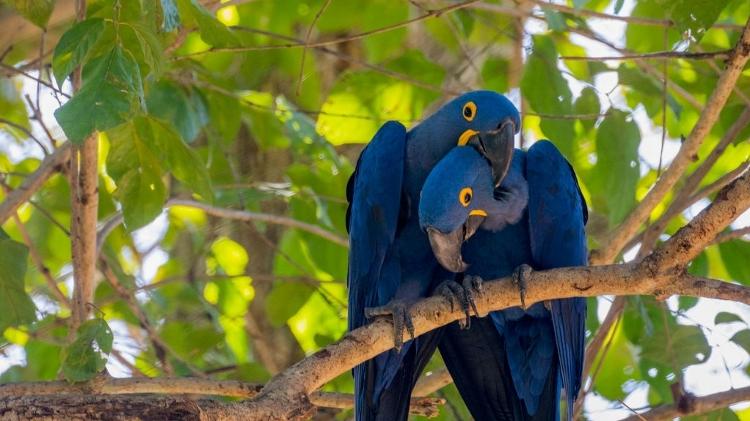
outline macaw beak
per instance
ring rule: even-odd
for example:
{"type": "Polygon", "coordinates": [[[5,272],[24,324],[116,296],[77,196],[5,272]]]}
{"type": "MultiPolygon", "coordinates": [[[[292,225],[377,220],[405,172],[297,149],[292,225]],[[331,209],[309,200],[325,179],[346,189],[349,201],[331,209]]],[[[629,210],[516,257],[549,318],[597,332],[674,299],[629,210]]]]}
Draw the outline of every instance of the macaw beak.
{"type": "Polygon", "coordinates": [[[446,269],[455,273],[463,272],[468,268],[468,264],[463,261],[461,253],[462,244],[474,234],[485,219],[485,215],[470,215],[466,222],[460,227],[452,232],[446,233],[441,232],[434,228],[430,227],[426,229],[432,250],[439,263],[446,269]]]}
{"type": "Polygon", "coordinates": [[[475,133],[469,140],[468,144],[474,147],[490,162],[492,169],[493,179],[495,187],[499,186],[506,175],[510,167],[514,150],[514,141],[515,125],[511,119],[507,119],[500,124],[496,130],[475,133]]]}

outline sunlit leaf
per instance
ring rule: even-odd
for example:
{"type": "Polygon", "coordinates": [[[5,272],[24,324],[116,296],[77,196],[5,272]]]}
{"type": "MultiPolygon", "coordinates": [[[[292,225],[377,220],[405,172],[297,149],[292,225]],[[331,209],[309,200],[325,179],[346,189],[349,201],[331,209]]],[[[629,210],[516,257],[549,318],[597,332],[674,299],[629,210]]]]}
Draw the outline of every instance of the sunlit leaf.
{"type": "Polygon", "coordinates": [[[4,309],[0,313],[0,332],[9,326],[14,326],[29,323],[35,320],[35,307],[29,296],[24,289],[24,278],[26,271],[28,250],[24,245],[12,240],[0,229],[0,274],[0,308],[4,309]]]}
{"type": "Polygon", "coordinates": [[[8,3],[24,17],[36,25],[41,28],[45,28],[54,8],[55,0],[9,0],[8,3]]]}
{"type": "Polygon", "coordinates": [[[130,58],[120,47],[115,47],[108,53],[94,59],[84,67],[84,78],[83,87],[66,103],[55,111],[55,117],[69,139],[74,142],[79,143],[95,130],[105,130],[113,127],[123,122],[128,114],[139,108],[143,97],[143,87],[137,63],[130,58]]]}
{"type": "Polygon", "coordinates": [[[104,20],[99,18],[90,18],[77,23],[70,29],[64,33],[55,47],[52,63],[53,72],[58,85],[62,85],[64,79],[68,77],[73,70],[84,62],[91,49],[98,40],[104,30],[105,24],[104,20]]]}

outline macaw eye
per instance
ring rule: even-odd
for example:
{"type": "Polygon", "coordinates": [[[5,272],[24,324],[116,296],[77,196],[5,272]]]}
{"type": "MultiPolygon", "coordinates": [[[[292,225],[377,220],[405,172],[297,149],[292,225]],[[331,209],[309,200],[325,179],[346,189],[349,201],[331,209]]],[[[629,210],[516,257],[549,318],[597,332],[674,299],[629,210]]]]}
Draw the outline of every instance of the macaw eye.
{"type": "Polygon", "coordinates": [[[459,201],[464,207],[468,207],[472,199],[473,193],[473,192],[472,188],[468,187],[466,187],[461,190],[459,194],[459,201]]]}
{"type": "Polygon", "coordinates": [[[477,108],[474,102],[470,101],[464,105],[463,110],[463,116],[467,121],[471,122],[475,117],[477,108]]]}

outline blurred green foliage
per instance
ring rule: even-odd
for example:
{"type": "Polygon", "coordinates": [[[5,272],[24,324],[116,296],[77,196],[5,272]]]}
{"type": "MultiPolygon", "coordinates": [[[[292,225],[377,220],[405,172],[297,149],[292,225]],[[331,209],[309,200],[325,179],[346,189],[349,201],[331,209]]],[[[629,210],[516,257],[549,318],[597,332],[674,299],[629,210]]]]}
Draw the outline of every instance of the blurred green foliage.
{"type": "MultiPolygon", "coordinates": [[[[44,60],[52,69],[41,77],[72,97],[56,105],[54,133],[77,144],[95,132],[100,142],[100,222],[122,213],[125,225],[117,225],[102,244],[102,258],[130,297],[124,297],[108,279],[100,280],[96,293],[97,318],[81,326],[72,343],[66,343],[69,310],[57,300],[46,277],[48,272],[62,293],[70,295],[69,187],[64,175],[54,175],[19,212],[19,220],[6,220],[0,233],[0,349],[15,347],[25,351],[25,360],[2,373],[0,382],[53,379],[61,372],[70,381],[86,380],[101,371],[114,350],[131,365],[119,369],[151,376],[205,374],[262,383],[278,369],[342,336],[346,327],[346,248],[308,232],[264,223],[242,223],[218,218],[189,205],[164,208],[169,197],[187,198],[222,207],[281,214],[345,237],[345,186],[359,151],[384,121],[397,120],[411,126],[455,92],[481,87],[505,92],[519,87],[524,101],[524,139],[551,138],[575,167],[592,213],[589,230],[592,249],[626,216],[655,181],[658,170],[638,153],[664,129],[673,140],[688,135],[700,112],[692,98],[703,104],[718,77],[710,61],[669,60],[669,80],[682,88],[663,95],[661,78],[638,62],[558,60],[560,55],[585,55],[597,36],[577,8],[617,14],[632,3],[619,0],[568,0],[573,12],[537,7],[528,22],[546,21],[548,27],[517,33],[513,18],[479,7],[469,7],[406,26],[393,26],[442,6],[440,2],[334,1],[315,23],[312,40],[340,40],[304,50],[300,46],[323,0],[251,1],[213,9],[196,0],[127,1],[93,0],[83,21],[49,29],[55,52],[44,60]],[[66,81],[82,66],[82,86],[73,95],[66,81]],[[618,90],[600,92],[596,81],[615,77],[618,90]],[[523,48],[524,64],[513,63],[513,48],[523,48]],[[41,262],[30,264],[27,237],[41,262]],[[634,113],[646,114],[639,124],[634,113]]],[[[616,404],[640,386],[647,387],[650,405],[672,402],[670,387],[688,366],[705,363],[714,351],[704,331],[650,297],[628,298],[624,315],[610,335],[607,354],[597,360],[593,393],[616,404]]],[[[672,27],[627,23],[623,46],[636,53],[675,49],[710,51],[732,48],[739,32],[716,24],[743,24],[750,12],[747,1],[642,0],[627,12],[632,16],[674,20],[672,27]]],[[[41,156],[24,131],[36,126],[22,93],[32,82],[17,77],[0,80],[0,139],[16,148],[0,148],[0,180],[13,189],[39,166],[41,156]]],[[[750,243],[740,239],[709,247],[690,267],[691,273],[745,283],[750,282],[750,243]]],[[[689,171],[696,169],[746,105],[733,95],[689,171]]],[[[748,159],[750,144],[732,144],[701,184],[713,182],[748,159]]],[[[55,1],[7,1],[13,9],[39,27],[46,27],[55,1]]],[[[739,314],[719,312],[714,324],[738,326],[730,341],[750,352],[750,333],[739,314]]],[[[468,414],[452,384],[436,393],[448,400],[439,419],[468,419],[468,414]]],[[[4,66],[24,66],[36,50],[32,42],[3,57],[4,66]]],[[[351,392],[352,380],[344,374],[325,388],[351,392]]],[[[598,328],[597,301],[590,300],[589,339],[598,328]]],[[[669,236],[687,221],[681,214],[666,229],[669,236]]],[[[738,419],[729,409],[702,419],[738,419]]],[[[673,198],[670,194],[650,217],[659,218],[673,198]]],[[[679,312],[695,306],[697,299],[679,299],[679,312]]],[[[737,86],[746,93],[750,78],[745,71],[737,86]]],[[[428,369],[442,367],[438,355],[428,369]]]]}

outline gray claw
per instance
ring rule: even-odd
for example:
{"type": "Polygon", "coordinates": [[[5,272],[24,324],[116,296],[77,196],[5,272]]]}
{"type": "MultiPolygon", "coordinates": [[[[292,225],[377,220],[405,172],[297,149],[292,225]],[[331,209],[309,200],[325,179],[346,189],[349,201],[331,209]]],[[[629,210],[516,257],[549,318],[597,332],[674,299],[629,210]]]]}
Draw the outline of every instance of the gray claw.
{"type": "Polygon", "coordinates": [[[454,310],[454,303],[458,303],[464,312],[466,317],[458,321],[460,329],[468,329],[471,325],[471,315],[470,310],[473,310],[478,317],[479,315],[473,296],[472,291],[481,292],[481,278],[475,277],[465,276],[461,285],[453,280],[446,280],[437,287],[437,292],[445,298],[451,304],[451,310],[454,310]]]}
{"type": "Polygon", "coordinates": [[[526,264],[522,264],[514,271],[513,276],[514,282],[518,287],[520,295],[521,304],[521,308],[526,309],[526,305],[525,301],[526,297],[526,278],[531,274],[532,270],[530,266],[526,264]]]}
{"type": "Polygon", "coordinates": [[[394,346],[397,351],[400,351],[403,345],[404,329],[408,332],[412,340],[415,338],[415,329],[407,306],[404,302],[397,300],[393,300],[386,305],[378,307],[371,307],[365,308],[364,312],[366,319],[371,319],[377,317],[390,317],[393,324],[394,334],[394,346]]]}
{"type": "Polygon", "coordinates": [[[463,288],[467,296],[468,301],[475,314],[479,317],[482,317],[479,312],[476,305],[474,298],[475,293],[478,295],[482,293],[483,279],[478,276],[466,275],[462,283],[463,288]]]}

